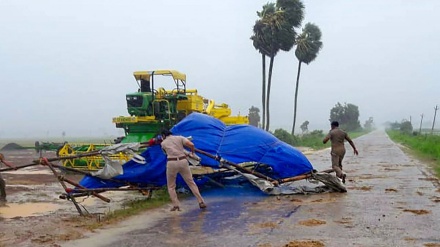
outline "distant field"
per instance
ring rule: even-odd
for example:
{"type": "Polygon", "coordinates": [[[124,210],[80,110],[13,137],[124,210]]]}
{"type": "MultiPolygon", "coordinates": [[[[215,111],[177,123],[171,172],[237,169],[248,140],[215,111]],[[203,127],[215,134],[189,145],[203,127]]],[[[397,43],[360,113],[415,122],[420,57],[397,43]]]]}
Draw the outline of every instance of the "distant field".
{"type": "Polygon", "coordinates": [[[35,142],[38,141],[41,143],[43,142],[47,142],[62,143],[66,141],[70,143],[89,144],[89,143],[100,144],[106,144],[113,143],[113,140],[117,137],[113,136],[109,136],[107,137],[83,137],[59,138],[8,138],[0,139],[0,149],[4,147],[6,144],[11,143],[15,143],[23,147],[31,148],[35,147],[35,142]]]}

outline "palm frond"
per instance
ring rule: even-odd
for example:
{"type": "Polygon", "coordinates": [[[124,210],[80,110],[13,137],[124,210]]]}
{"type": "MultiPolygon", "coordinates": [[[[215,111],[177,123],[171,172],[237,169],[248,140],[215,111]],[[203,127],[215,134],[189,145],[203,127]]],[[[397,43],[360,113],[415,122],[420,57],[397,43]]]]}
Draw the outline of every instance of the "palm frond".
{"type": "Polygon", "coordinates": [[[319,52],[322,48],[322,43],[320,39],[322,35],[319,27],[311,23],[307,23],[303,29],[303,32],[297,37],[296,42],[297,47],[295,53],[298,60],[307,64],[315,60],[319,52]]]}

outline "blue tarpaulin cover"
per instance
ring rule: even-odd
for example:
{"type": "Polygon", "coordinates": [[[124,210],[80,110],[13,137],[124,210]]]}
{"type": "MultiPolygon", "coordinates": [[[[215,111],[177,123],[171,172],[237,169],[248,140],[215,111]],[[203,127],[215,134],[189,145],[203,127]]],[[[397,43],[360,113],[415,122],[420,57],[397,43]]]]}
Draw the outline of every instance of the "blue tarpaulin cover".
{"type": "MultiPolygon", "coordinates": [[[[270,176],[275,179],[281,179],[295,176],[310,172],[313,168],[310,162],[300,151],[289,145],[279,140],[271,134],[263,130],[250,125],[235,125],[227,126],[219,120],[208,115],[197,113],[192,113],[185,118],[171,129],[173,135],[181,135],[187,137],[191,136],[193,142],[197,148],[213,155],[217,155],[228,161],[238,164],[244,162],[256,162],[265,164],[271,167],[270,176]]],[[[166,157],[162,151],[160,145],[156,145],[149,148],[141,154],[146,160],[147,164],[139,164],[131,160],[123,165],[124,173],[114,178],[115,179],[141,185],[152,185],[161,186],[166,184],[166,157]]],[[[86,188],[101,188],[118,187],[124,185],[119,183],[100,179],[96,177],[86,176],[79,183],[86,188]]],[[[202,158],[201,165],[219,168],[219,162],[202,154],[197,154],[202,158]]],[[[207,180],[199,179],[196,183],[200,184],[207,180]]]]}

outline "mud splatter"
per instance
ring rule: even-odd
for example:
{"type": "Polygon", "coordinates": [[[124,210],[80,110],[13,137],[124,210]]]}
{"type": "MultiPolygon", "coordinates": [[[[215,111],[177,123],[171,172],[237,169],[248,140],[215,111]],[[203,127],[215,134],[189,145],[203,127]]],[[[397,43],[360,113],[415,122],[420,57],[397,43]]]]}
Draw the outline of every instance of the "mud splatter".
{"type": "Polygon", "coordinates": [[[431,181],[439,181],[439,179],[434,177],[425,178],[427,177],[423,178],[418,178],[418,180],[431,181]]]}
{"type": "Polygon", "coordinates": [[[424,246],[429,247],[440,247],[440,244],[438,243],[425,243],[424,246]]]}
{"type": "Polygon", "coordinates": [[[349,187],[349,189],[356,190],[369,191],[374,187],[370,186],[362,186],[360,187],[349,187]]]}
{"type": "Polygon", "coordinates": [[[295,198],[294,198],[289,201],[293,202],[303,202],[303,200],[295,198]]]}
{"type": "Polygon", "coordinates": [[[362,175],[357,178],[360,179],[378,179],[387,178],[387,176],[383,175],[377,175],[365,174],[367,175],[362,175]]]}
{"type": "Polygon", "coordinates": [[[404,240],[409,242],[413,242],[417,239],[409,237],[405,237],[404,240]]]}
{"type": "Polygon", "coordinates": [[[300,220],[299,225],[310,226],[315,226],[319,225],[326,224],[326,221],[319,220],[315,219],[310,219],[308,220],[301,221],[300,220]]]}
{"type": "Polygon", "coordinates": [[[422,209],[418,210],[412,209],[405,209],[402,211],[406,212],[410,212],[414,214],[419,215],[429,214],[430,212],[430,211],[422,209]]]}
{"type": "Polygon", "coordinates": [[[384,190],[387,192],[396,192],[399,190],[392,188],[388,188],[384,190]]]}
{"type": "Polygon", "coordinates": [[[311,201],[313,202],[322,202],[324,200],[322,199],[318,199],[316,200],[311,201]]]}
{"type": "Polygon", "coordinates": [[[434,202],[439,203],[440,201],[440,197],[436,196],[432,196],[434,197],[430,197],[430,201],[431,200],[434,202]]]}
{"type": "Polygon", "coordinates": [[[77,231],[71,231],[70,233],[64,234],[59,235],[45,234],[32,238],[31,241],[32,243],[41,244],[47,244],[55,242],[57,240],[67,241],[77,239],[83,237],[83,234],[77,231]]]}
{"type": "Polygon", "coordinates": [[[384,171],[400,171],[400,169],[396,168],[384,168],[384,171]]]}
{"type": "Polygon", "coordinates": [[[265,244],[260,244],[256,246],[258,247],[271,247],[273,246],[269,243],[263,243],[265,244]]]}
{"type": "Polygon", "coordinates": [[[382,164],[377,166],[386,167],[393,167],[400,166],[402,165],[396,164],[389,164],[385,162],[380,162],[378,163],[382,164]]]}
{"type": "Polygon", "coordinates": [[[277,223],[273,222],[265,222],[257,224],[256,225],[257,227],[262,228],[277,228],[280,226],[277,223]]]}
{"type": "Polygon", "coordinates": [[[350,224],[352,223],[351,218],[347,217],[348,218],[342,218],[341,220],[337,220],[333,221],[336,223],[343,224],[350,224]]]}
{"type": "Polygon", "coordinates": [[[323,247],[325,246],[323,242],[315,240],[306,240],[300,241],[294,240],[296,241],[292,241],[282,247],[323,247]]]}
{"type": "Polygon", "coordinates": [[[354,227],[352,223],[351,218],[347,217],[345,217],[340,220],[336,220],[333,222],[343,225],[344,228],[352,228],[354,227]]]}

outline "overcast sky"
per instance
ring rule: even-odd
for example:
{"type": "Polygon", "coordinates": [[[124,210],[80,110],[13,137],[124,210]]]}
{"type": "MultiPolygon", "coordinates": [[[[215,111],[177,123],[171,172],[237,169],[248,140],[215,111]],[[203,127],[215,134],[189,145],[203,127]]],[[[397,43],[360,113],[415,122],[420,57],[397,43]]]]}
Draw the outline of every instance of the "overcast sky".
{"type": "MultiPolygon", "coordinates": [[[[98,1],[0,0],[0,138],[19,137],[60,137],[64,130],[67,137],[82,136],[121,135],[112,122],[112,117],[127,115],[125,94],[137,91],[137,85],[132,75],[136,70],[175,69],[187,74],[188,88],[197,88],[200,94],[217,102],[229,104],[235,114],[247,115],[249,108],[253,105],[261,108],[261,56],[254,48],[250,39],[257,13],[268,0],[198,0],[126,1],[114,0],[98,1]]],[[[319,26],[322,32],[323,48],[316,60],[302,69],[299,92],[297,126],[306,120],[310,122],[309,129],[328,129],[330,109],[338,102],[356,104],[359,108],[361,125],[371,116],[377,124],[411,118],[417,129],[423,112],[425,127],[431,127],[436,103],[440,105],[439,67],[440,51],[438,46],[440,39],[440,0],[411,0],[317,1],[305,0],[305,23],[312,22],[319,26]]],[[[294,86],[298,62],[292,49],[290,53],[280,52],[275,59],[271,104],[271,129],[282,128],[290,131],[292,124],[294,86]]]]}

